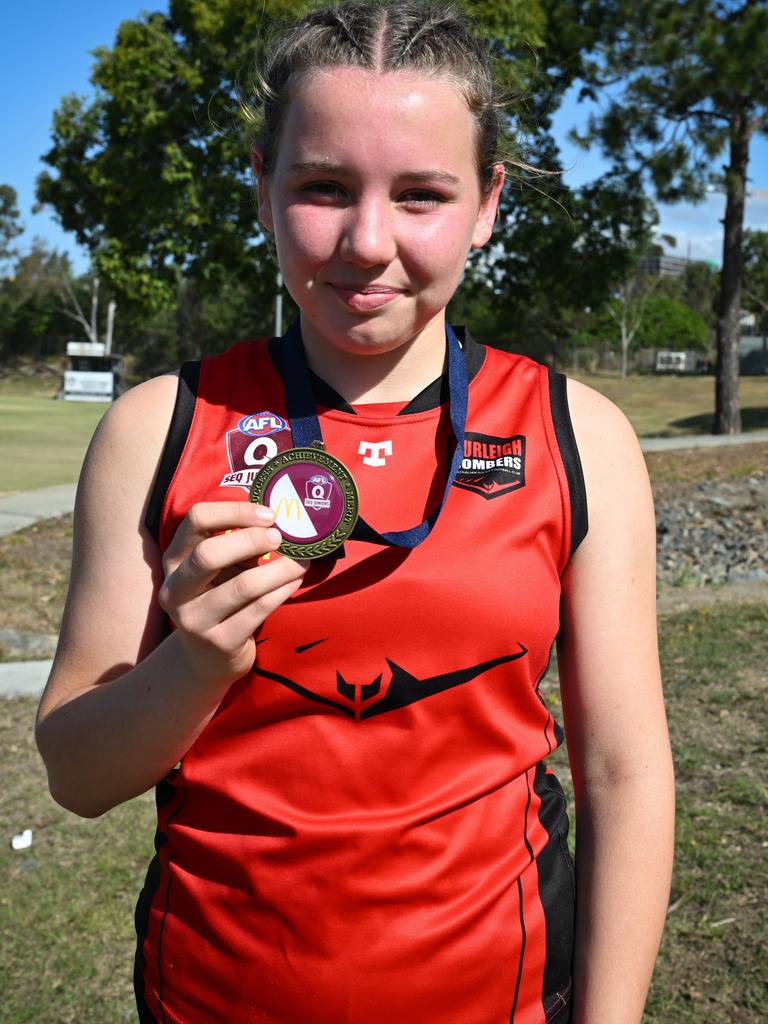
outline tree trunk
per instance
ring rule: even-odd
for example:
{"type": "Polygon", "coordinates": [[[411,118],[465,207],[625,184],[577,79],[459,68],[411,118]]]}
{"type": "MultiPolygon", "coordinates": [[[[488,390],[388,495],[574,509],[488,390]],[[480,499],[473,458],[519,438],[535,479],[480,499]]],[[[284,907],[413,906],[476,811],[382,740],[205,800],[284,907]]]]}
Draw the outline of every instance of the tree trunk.
{"type": "Polygon", "coordinates": [[[717,363],[714,434],[732,434],[741,432],[741,421],[739,397],[739,372],[742,240],[745,205],[747,167],[749,157],[750,127],[748,117],[740,113],[731,124],[730,164],[726,170],[726,207],[724,223],[723,257],[717,328],[717,363]]]}

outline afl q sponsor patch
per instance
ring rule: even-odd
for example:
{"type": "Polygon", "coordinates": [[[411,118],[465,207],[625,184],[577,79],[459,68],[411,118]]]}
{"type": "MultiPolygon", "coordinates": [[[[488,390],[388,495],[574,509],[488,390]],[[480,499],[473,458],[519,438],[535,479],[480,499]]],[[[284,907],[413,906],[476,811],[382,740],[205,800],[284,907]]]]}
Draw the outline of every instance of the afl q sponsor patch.
{"type": "Polygon", "coordinates": [[[226,448],[230,471],[220,481],[219,487],[241,487],[248,492],[259,469],[278,454],[291,447],[291,435],[286,422],[282,417],[268,411],[246,415],[240,419],[236,428],[228,431],[226,435],[226,448]]]}
{"type": "Polygon", "coordinates": [[[489,435],[467,432],[465,436],[463,458],[453,486],[478,493],[488,500],[521,488],[525,485],[525,463],[526,439],[523,434],[505,438],[489,435]]]}

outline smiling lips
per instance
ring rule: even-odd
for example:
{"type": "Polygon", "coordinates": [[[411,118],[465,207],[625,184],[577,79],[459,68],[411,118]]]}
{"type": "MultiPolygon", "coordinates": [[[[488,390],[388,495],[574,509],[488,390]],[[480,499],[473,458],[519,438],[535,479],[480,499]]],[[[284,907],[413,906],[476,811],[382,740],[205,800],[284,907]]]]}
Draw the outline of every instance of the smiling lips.
{"type": "Polygon", "coordinates": [[[378,309],[405,294],[405,289],[384,285],[374,284],[362,286],[351,284],[331,284],[332,288],[341,301],[349,308],[357,312],[366,312],[378,309]]]}

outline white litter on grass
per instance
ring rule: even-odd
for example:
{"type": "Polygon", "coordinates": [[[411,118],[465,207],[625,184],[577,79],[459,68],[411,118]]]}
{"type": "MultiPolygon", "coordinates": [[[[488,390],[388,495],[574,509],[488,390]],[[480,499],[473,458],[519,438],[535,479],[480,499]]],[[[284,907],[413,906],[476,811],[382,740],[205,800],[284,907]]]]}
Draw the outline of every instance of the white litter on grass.
{"type": "Polygon", "coordinates": [[[13,850],[21,850],[28,849],[32,844],[32,830],[28,828],[12,837],[11,846],[13,850]]]}

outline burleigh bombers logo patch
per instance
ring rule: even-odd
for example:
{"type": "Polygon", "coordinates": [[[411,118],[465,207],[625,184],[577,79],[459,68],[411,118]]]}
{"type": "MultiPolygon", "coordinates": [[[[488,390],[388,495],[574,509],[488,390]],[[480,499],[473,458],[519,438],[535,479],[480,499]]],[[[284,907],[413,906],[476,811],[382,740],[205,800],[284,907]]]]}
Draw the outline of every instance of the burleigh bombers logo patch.
{"type": "Polygon", "coordinates": [[[523,434],[505,438],[469,432],[465,434],[464,454],[454,486],[480,494],[488,500],[525,486],[525,463],[526,439],[523,434]]]}
{"type": "Polygon", "coordinates": [[[249,492],[256,474],[267,461],[292,446],[291,435],[286,420],[269,410],[245,415],[239,420],[237,428],[226,432],[226,449],[231,472],[225,475],[220,482],[220,487],[242,487],[249,492]]]}

